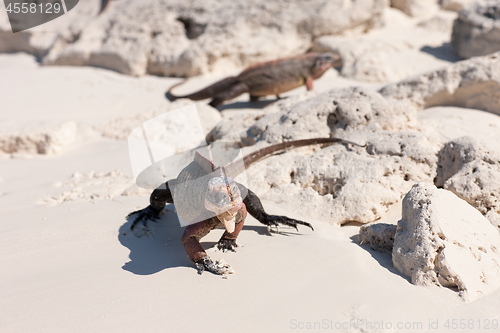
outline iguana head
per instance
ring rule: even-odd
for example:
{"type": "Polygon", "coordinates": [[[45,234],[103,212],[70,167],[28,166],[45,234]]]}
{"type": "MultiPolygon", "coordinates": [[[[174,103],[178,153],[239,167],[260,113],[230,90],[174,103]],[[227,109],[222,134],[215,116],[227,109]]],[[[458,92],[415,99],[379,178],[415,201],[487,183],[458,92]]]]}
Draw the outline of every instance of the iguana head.
{"type": "Polygon", "coordinates": [[[314,63],[312,71],[313,79],[316,79],[323,75],[325,71],[332,67],[334,67],[342,65],[342,60],[339,55],[332,53],[322,53],[317,56],[314,63]]]}
{"type": "Polygon", "coordinates": [[[226,230],[230,233],[234,232],[235,228],[235,222],[236,214],[243,204],[240,191],[233,178],[222,176],[220,177],[215,177],[210,180],[208,184],[209,189],[205,203],[205,207],[206,209],[215,213],[220,221],[224,223],[226,230]]]}

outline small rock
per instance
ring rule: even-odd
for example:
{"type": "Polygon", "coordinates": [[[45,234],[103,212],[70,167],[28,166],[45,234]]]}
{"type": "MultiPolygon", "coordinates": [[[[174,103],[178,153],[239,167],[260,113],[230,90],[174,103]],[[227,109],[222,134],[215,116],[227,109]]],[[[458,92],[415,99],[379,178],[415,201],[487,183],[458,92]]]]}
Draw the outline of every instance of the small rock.
{"type": "Polygon", "coordinates": [[[441,8],[445,10],[453,11],[458,12],[464,7],[474,2],[476,2],[479,0],[441,0],[441,8]]]}
{"type": "Polygon", "coordinates": [[[460,58],[465,59],[477,56],[487,55],[495,52],[500,51],[500,6],[498,1],[474,2],[460,10],[458,17],[454,23],[451,44],[453,52],[460,58]]]}
{"type": "Polygon", "coordinates": [[[459,171],[465,164],[481,158],[486,154],[485,149],[473,138],[469,136],[464,136],[446,143],[438,154],[438,161],[437,176],[434,184],[439,187],[443,187],[445,182],[459,171]]]}
{"type": "Polygon", "coordinates": [[[451,141],[445,144],[438,154],[438,162],[437,175],[435,184],[453,192],[484,214],[497,229],[500,233],[500,156],[494,152],[490,152],[483,146],[471,137],[466,136],[451,141]]]}
{"type": "Polygon", "coordinates": [[[361,226],[358,236],[358,242],[361,244],[367,244],[374,250],[387,253],[392,253],[394,240],[394,236],[396,232],[396,225],[383,223],[371,223],[361,226]]]}
{"type": "Polygon", "coordinates": [[[71,144],[76,138],[77,127],[75,122],[67,122],[58,124],[37,122],[32,123],[18,124],[7,123],[0,126],[0,150],[7,153],[24,154],[56,154],[62,151],[63,148],[71,144]]]}
{"type": "Polygon", "coordinates": [[[411,103],[418,110],[435,106],[449,105],[489,111],[500,115],[500,52],[486,56],[473,58],[465,61],[461,61],[442,69],[436,70],[384,86],[379,92],[382,96],[411,103]]]}
{"type": "Polygon", "coordinates": [[[413,186],[403,200],[403,215],[397,226],[394,243],[393,254],[393,263],[396,269],[403,274],[410,277],[413,284],[420,285],[435,285],[449,287],[457,287],[463,300],[472,301],[500,287],[500,235],[481,213],[451,192],[446,190],[438,190],[434,185],[427,183],[420,183],[413,186]]]}

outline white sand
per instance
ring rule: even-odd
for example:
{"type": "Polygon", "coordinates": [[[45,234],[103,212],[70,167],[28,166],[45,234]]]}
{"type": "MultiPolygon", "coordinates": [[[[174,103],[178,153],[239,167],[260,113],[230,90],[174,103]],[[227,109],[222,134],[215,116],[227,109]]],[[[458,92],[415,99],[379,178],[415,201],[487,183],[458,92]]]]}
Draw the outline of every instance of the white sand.
{"type": "MultiPolygon", "coordinates": [[[[314,225],[315,232],[302,227],[299,232],[283,227],[281,234],[268,235],[265,227],[249,215],[238,241],[241,246],[236,253],[215,252],[213,248],[223,230],[213,231],[201,241],[213,258],[224,258],[237,272],[227,279],[208,273],[199,276],[186,255],[180,240],[182,232],[172,206],[157,224],[152,224],[156,235],[154,239],[139,239],[127,232],[130,224],[124,217],[131,211],[148,205],[148,196],[115,196],[111,199],[76,198],[56,205],[38,204],[42,199],[72,190],[88,193],[105,193],[114,182],[92,183],[90,187],[59,187],[76,172],[87,173],[91,171],[107,173],[117,169],[131,176],[127,143],[103,138],[90,127],[118,117],[167,108],[164,91],[178,79],[150,77],[133,78],[97,68],[40,67],[30,55],[0,55],[0,121],[56,120],[75,120],[79,125],[78,140],[58,156],[0,155],[0,242],[1,254],[0,332],[275,332],[302,331],[309,327],[332,332],[442,332],[447,320],[465,321],[470,328],[453,330],[453,332],[479,332],[489,320],[500,319],[500,290],[472,303],[464,303],[454,291],[444,288],[427,288],[414,286],[393,267],[390,256],[357,244],[356,237],[359,227],[354,225],[338,228],[298,216],[314,225]]],[[[498,150],[500,117],[479,111],[454,108],[436,108],[421,112],[420,117],[449,139],[471,133],[498,150]]],[[[339,78],[333,71],[314,83],[318,91],[360,83],[339,78]]],[[[205,77],[191,80],[175,92],[181,94],[203,86],[217,77],[205,77]]],[[[400,206],[396,205],[380,222],[396,223],[401,215],[400,206]]],[[[274,214],[290,214],[287,209],[264,202],[266,209],[274,214]]],[[[117,178],[117,187],[130,185],[127,179],[117,178]]],[[[246,101],[248,96],[242,96],[237,101],[246,101]]],[[[301,88],[287,94],[297,93],[305,89],[301,88]]],[[[247,103],[235,105],[245,108],[247,103]]]]}

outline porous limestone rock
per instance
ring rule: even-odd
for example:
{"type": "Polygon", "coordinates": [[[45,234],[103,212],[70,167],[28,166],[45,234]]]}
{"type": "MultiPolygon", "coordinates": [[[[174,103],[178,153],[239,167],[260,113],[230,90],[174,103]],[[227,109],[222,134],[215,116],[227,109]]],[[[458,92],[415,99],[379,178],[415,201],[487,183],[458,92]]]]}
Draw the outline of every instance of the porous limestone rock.
{"type": "Polygon", "coordinates": [[[241,125],[240,140],[234,137],[232,132],[224,132],[225,124],[238,121],[233,119],[224,120],[215,127],[220,129],[218,140],[223,141],[250,142],[253,146],[244,148],[244,154],[274,143],[307,138],[337,136],[362,144],[367,143],[367,147],[333,145],[318,151],[318,147],[309,147],[294,149],[280,155],[270,157],[251,166],[247,171],[248,184],[252,190],[266,199],[297,208],[300,213],[334,225],[339,225],[352,221],[366,223],[375,221],[384,215],[390,205],[399,201],[415,182],[431,181],[435,178],[437,156],[442,143],[431,135],[410,130],[415,123],[416,111],[404,102],[396,102],[385,99],[376,92],[361,88],[349,88],[327,92],[300,102],[291,107],[264,115],[250,126],[241,125]]]}
{"type": "Polygon", "coordinates": [[[500,114],[500,52],[486,56],[473,58],[468,60],[458,62],[445,68],[433,71],[392,84],[383,87],[379,92],[385,97],[399,100],[403,100],[412,104],[419,110],[435,106],[455,106],[478,109],[500,114]]]}
{"type": "Polygon", "coordinates": [[[277,143],[284,139],[289,140],[311,138],[321,136],[338,135],[358,129],[370,123],[381,129],[390,130],[397,130],[409,128],[416,125],[416,109],[404,101],[396,101],[384,99],[380,94],[368,89],[357,87],[337,89],[321,94],[315,94],[298,95],[291,98],[292,101],[285,99],[267,107],[261,112],[233,116],[219,123],[209,135],[211,141],[219,140],[223,141],[240,142],[245,146],[254,144],[261,139],[271,143],[277,143]]]}
{"type": "Polygon", "coordinates": [[[319,95],[296,104],[290,108],[277,112],[269,114],[255,122],[248,130],[247,137],[253,137],[256,141],[264,140],[270,143],[280,142],[284,140],[292,140],[333,135],[339,136],[363,127],[369,124],[375,125],[381,130],[399,130],[408,128],[416,124],[416,111],[412,106],[403,101],[394,101],[383,98],[380,94],[368,89],[357,87],[333,90],[319,95]]]}
{"type": "Polygon", "coordinates": [[[438,10],[438,5],[436,0],[391,0],[391,6],[400,10],[407,14],[407,15],[415,17],[427,15],[438,10]]]}
{"type": "MultiPolygon", "coordinates": [[[[366,223],[372,222],[382,217],[387,211],[389,206],[399,201],[415,182],[432,180],[435,176],[436,153],[440,145],[423,135],[413,132],[391,132],[366,129],[357,131],[348,138],[361,143],[368,142],[367,148],[345,145],[333,145],[317,151],[317,148],[294,149],[286,153],[270,157],[251,166],[246,172],[250,188],[264,198],[296,209],[303,215],[335,225],[341,225],[351,221],[366,223]]],[[[263,146],[261,141],[257,146],[263,146]]]]}
{"type": "Polygon", "coordinates": [[[454,22],[453,31],[451,42],[452,49],[459,58],[469,58],[479,56],[487,55],[495,52],[500,51],[500,5],[498,1],[494,1],[474,2],[460,10],[458,17],[454,22]]]}
{"type": "Polygon", "coordinates": [[[72,143],[76,137],[77,127],[75,122],[51,123],[32,122],[21,124],[5,123],[0,126],[0,150],[6,153],[51,154],[57,154],[66,146],[72,143]]]}
{"type": "MultiPolygon", "coordinates": [[[[52,39],[41,48],[33,47],[30,33],[16,36],[16,43],[9,40],[15,37],[5,34],[0,34],[0,45],[8,43],[9,47],[0,49],[11,52],[24,51],[38,54],[46,65],[91,65],[111,69],[126,74],[138,76],[147,73],[168,76],[190,76],[211,72],[228,72],[256,62],[302,53],[309,49],[314,38],[324,35],[341,33],[354,29],[365,31],[381,24],[385,0],[355,0],[347,3],[342,0],[314,0],[306,2],[292,2],[281,0],[236,1],[232,0],[197,0],[187,2],[183,0],[124,0],[110,2],[107,9],[97,17],[95,9],[90,16],[91,21],[85,20],[85,29],[78,22],[78,29],[68,37],[62,37],[67,26],[58,26],[63,18],[56,19],[51,33],[52,39]]],[[[65,16],[70,16],[75,9],[87,7],[86,1],[80,1],[76,8],[65,16]]],[[[3,18],[1,27],[6,26],[3,18]]]]}
{"type": "Polygon", "coordinates": [[[466,136],[451,141],[445,144],[438,155],[438,162],[437,175],[435,184],[451,191],[461,198],[465,200],[487,217],[500,233],[500,155],[489,151],[483,146],[471,137],[466,136]]]}
{"type": "Polygon", "coordinates": [[[392,224],[382,223],[370,223],[360,227],[358,238],[358,242],[363,245],[363,244],[367,244],[373,249],[380,252],[388,253],[392,253],[393,248],[394,238],[396,231],[397,226],[392,224]]]}
{"type": "Polygon", "coordinates": [[[464,136],[446,143],[440,151],[438,155],[439,160],[438,161],[437,176],[434,184],[439,187],[443,187],[445,182],[454,175],[461,170],[461,169],[465,164],[473,161],[479,159],[486,155],[485,149],[473,138],[469,136],[464,136]]]}
{"type": "Polygon", "coordinates": [[[437,189],[434,185],[427,183],[420,183],[413,186],[403,200],[403,215],[397,226],[392,255],[394,267],[403,274],[410,277],[413,284],[420,285],[435,285],[458,288],[461,297],[466,300],[472,301],[494,290],[500,286],[500,235],[481,213],[451,192],[443,189],[437,189]]]}
{"type": "Polygon", "coordinates": [[[241,144],[243,146],[248,146],[255,143],[255,138],[248,135],[248,131],[251,126],[265,115],[286,110],[301,102],[320,94],[315,90],[292,95],[276,101],[262,109],[258,109],[250,111],[241,111],[227,115],[223,114],[223,121],[219,122],[207,136],[207,141],[211,142],[219,140],[241,144]]]}
{"type": "Polygon", "coordinates": [[[62,48],[66,45],[75,42],[79,37],[81,32],[91,21],[95,19],[100,9],[101,4],[101,0],[87,0],[79,2],[76,6],[66,14],[51,21],[24,31],[12,33],[6,10],[0,10],[0,52],[26,52],[34,55],[39,58],[43,58],[50,50],[58,50],[62,48]]]}

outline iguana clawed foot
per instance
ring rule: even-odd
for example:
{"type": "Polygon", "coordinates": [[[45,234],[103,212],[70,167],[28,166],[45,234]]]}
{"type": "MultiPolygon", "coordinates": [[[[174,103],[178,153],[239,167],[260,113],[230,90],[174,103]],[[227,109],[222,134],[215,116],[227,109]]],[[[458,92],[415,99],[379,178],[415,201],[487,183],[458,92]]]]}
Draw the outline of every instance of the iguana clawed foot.
{"type": "Polygon", "coordinates": [[[224,252],[229,251],[236,252],[235,249],[237,246],[238,248],[238,244],[236,244],[236,240],[232,239],[220,239],[218,243],[217,244],[217,248],[222,251],[224,252]]]}
{"type": "MultiPolygon", "coordinates": [[[[140,222],[142,223],[144,227],[143,229],[146,230],[145,234],[150,235],[151,233],[147,226],[147,221],[150,220],[154,222],[160,218],[159,214],[161,213],[152,209],[151,206],[149,206],[141,210],[134,211],[127,215],[127,218],[135,214],[139,214],[138,215],[134,220],[130,228],[133,232],[137,224],[140,222]]],[[[137,237],[141,237],[143,236],[139,236],[137,237]]]]}
{"type": "Polygon", "coordinates": [[[267,215],[262,222],[268,226],[268,231],[270,232],[274,226],[275,229],[276,227],[276,232],[279,233],[279,224],[281,224],[293,227],[298,231],[298,225],[303,225],[308,227],[312,230],[314,230],[311,224],[309,223],[294,219],[286,217],[286,216],[271,215],[267,215]]]}
{"type": "Polygon", "coordinates": [[[210,257],[206,256],[196,262],[195,263],[196,266],[200,275],[206,270],[219,275],[233,274],[234,270],[226,263],[222,259],[215,261],[213,261],[210,257]]]}

